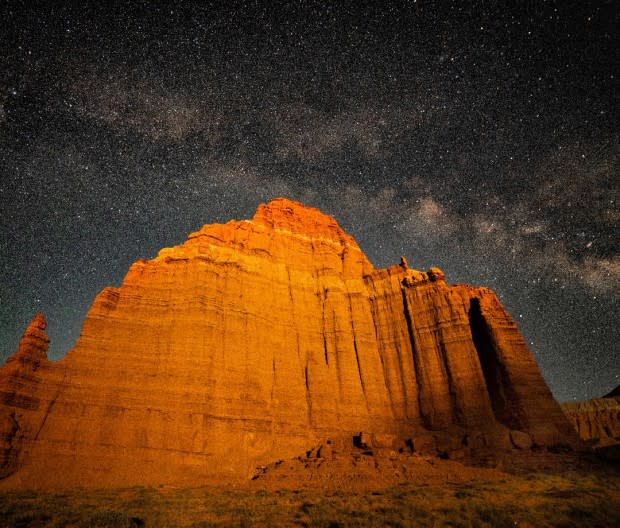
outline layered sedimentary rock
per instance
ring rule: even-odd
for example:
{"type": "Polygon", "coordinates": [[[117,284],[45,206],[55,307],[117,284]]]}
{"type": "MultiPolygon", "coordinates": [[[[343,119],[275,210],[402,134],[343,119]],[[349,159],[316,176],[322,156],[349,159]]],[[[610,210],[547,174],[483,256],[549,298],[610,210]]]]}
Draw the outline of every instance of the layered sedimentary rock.
{"type": "MultiPolygon", "coordinates": [[[[0,479],[16,471],[18,466],[21,442],[37,439],[47,411],[41,407],[41,400],[35,396],[39,391],[39,385],[42,380],[47,380],[49,372],[44,373],[49,365],[47,354],[49,340],[45,332],[46,323],[43,314],[37,314],[25,331],[21,339],[17,350],[6,362],[0,371],[0,445],[0,479]]],[[[52,382],[49,387],[54,391],[56,383],[52,382]]],[[[46,387],[42,387],[43,393],[48,392],[46,387]]]]}
{"type": "Polygon", "coordinates": [[[562,404],[562,408],[566,415],[577,431],[581,439],[597,447],[603,447],[615,444],[620,444],[620,386],[604,397],[580,402],[570,402],[562,404]]]}
{"type": "Polygon", "coordinates": [[[414,450],[447,454],[577,442],[576,435],[547,387],[519,331],[492,291],[486,288],[447,285],[441,270],[415,271],[404,261],[386,269],[375,269],[355,242],[333,219],[317,210],[283,198],[259,207],[253,219],[205,226],[178,247],[163,249],[156,258],[133,263],[120,287],[102,289],[92,304],[75,347],[57,364],[47,361],[43,317],[37,316],[25,333],[17,352],[0,371],[0,464],[5,487],[153,484],[158,483],[197,484],[224,478],[248,478],[257,465],[292,456],[329,437],[337,444],[362,435],[376,446],[395,447],[404,442],[414,450]]]}

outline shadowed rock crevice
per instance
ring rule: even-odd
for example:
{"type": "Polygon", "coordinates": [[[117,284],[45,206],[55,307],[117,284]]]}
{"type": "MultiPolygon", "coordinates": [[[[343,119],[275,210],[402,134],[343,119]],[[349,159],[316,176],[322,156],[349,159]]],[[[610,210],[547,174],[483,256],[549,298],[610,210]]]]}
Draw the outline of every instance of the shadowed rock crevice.
{"type": "MultiPolygon", "coordinates": [[[[419,357],[419,352],[417,349],[415,335],[410,311],[407,298],[406,290],[401,290],[403,311],[405,318],[408,336],[411,348],[414,367],[415,378],[418,407],[420,412],[421,424],[426,428],[430,428],[431,424],[429,417],[425,411],[425,406],[422,397],[422,386],[420,382],[422,374],[419,357]]],[[[405,259],[402,256],[401,261],[405,259]]]]}
{"type": "Polygon", "coordinates": [[[485,380],[494,415],[499,422],[509,428],[518,428],[515,417],[511,415],[509,399],[507,392],[507,376],[503,369],[494,344],[490,329],[482,314],[479,299],[473,298],[470,303],[468,315],[473,342],[477,353],[485,380]]]}
{"type": "Polygon", "coordinates": [[[19,428],[19,424],[15,417],[15,411],[2,416],[3,421],[0,425],[1,430],[0,437],[0,478],[4,478],[10,475],[16,471],[18,467],[18,459],[19,449],[16,445],[17,435],[19,428]]]}

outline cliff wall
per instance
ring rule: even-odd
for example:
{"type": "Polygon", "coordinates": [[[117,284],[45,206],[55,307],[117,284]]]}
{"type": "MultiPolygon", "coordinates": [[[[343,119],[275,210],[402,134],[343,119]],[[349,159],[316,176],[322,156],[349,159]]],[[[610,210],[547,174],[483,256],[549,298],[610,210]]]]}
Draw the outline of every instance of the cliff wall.
{"type": "Polygon", "coordinates": [[[596,447],[603,447],[615,444],[620,444],[620,395],[617,388],[605,397],[579,402],[571,402],[562,404],[562,409],[578,433],[581,439],[596,447]]]}
{"type": "Polygon", "coordinates": [[[180,246],[163,249],[155,259],[134,262],[119,288],[105,288],[94,299],[75,347],[57,364],[46,360],[45,320],[39,314],[27,329],[17,351],[0,371],[0,472],[4,487],[96,486],[168,483],[190,486],[211,481],[249,478],[256,466],[295,455],[327,438],[346,443],[362,431],[375,446],[395,449],[405,444],[416,450],[449,456],[463,456],[477,451],[578,443],[577,437],[547,387],[517,327],[490,289],[448,284],[438,268],[419,273],[404,261],[387,269],[375,269],[355,242],[333,219],[317,210],[283,198],[259,207],[253,219],[203,227],[180,246]]]}

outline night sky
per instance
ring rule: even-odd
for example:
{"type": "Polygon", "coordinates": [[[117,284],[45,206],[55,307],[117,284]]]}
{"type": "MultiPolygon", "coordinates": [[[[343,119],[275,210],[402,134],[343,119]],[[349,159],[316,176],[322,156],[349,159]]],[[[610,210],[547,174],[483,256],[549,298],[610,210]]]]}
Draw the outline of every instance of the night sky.
{"type": "Polygon", "coordinates": [[[618,4],[613,1],[436,2],[364,3],[292,2],[293,7],[263,8],[259,2],[197,3],[134,1],[112,9],[107,2],[50,2],[48,7],[32,7],[33,2],[4,0],[0,14],[0,360],[14,352],[22,331],[37,311],[46,313],[52,358],[61,358],[76,340],[86,312],[97,292],[106,285],[119,285],[130,264],[141,257],[152,259],[160,248],[178,244],[204,224],[251,217],[257,205],[279,195],[298,200],[332,214],[357,241],[376,266],[386,267],[405,255],[413,268],[442,267],[450,282],[491,286],[520,326],[555,396],[561,401],[599,396],[620,384],[619,292],[620,288],[619,221],[618,4]]]}

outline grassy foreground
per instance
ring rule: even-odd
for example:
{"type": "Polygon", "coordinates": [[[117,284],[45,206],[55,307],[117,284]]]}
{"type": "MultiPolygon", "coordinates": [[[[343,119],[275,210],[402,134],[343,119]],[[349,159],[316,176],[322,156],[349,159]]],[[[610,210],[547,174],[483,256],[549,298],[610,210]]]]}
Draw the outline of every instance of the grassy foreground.
{"type": "Polygon", "coordinates": [[[416,485],[411,483],[378,491],[360,492],[297,490],[227,490],[215,488],[175,489],[136,488],[113,490],[78,490],[60,493],[34,492],[9,492],[0,495],[0,527],[157,527],[272,526],[345,527],[370,526],[374,527],[441,526],[466,527],[620,527],[620,474],[616,471],[596,473],[569,473],[561,475],[537,474],[507,478],[502,481],[436,485],[416,485]]]}

